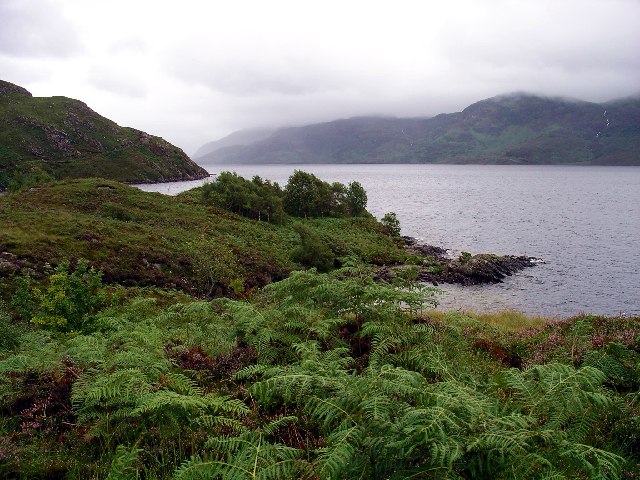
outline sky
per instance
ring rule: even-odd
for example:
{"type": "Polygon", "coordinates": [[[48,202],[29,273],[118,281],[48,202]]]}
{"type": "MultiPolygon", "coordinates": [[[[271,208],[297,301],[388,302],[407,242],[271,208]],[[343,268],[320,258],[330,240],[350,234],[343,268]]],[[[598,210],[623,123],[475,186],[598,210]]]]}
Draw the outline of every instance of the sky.
{"type": "Polygon", "coordinates": [[[97,112],[119,123],[163,137],[191,154],[203,144],[241,129],[305,124],[361,115],[426,116],[459,111],[475,101],[501,94],[520,91],[600,102],[640,93],[640,0],[290,0],[0,0],[0,78],[27,88],[35,97],[61,95],[82,100],[97,112]]]}

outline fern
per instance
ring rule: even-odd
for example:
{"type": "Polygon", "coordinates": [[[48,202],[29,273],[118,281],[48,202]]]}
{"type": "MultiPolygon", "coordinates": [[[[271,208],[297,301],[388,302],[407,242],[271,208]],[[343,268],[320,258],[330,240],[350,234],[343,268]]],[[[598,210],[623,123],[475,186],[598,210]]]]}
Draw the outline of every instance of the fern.
{"type": "Polygon", "coordinates": [[[204,457],[193,457],[181,465],[175,473],[174,478],[178,480],[206,479],[220,477],[226,479],[286,480],[302,478],[310,478],[313,473],[308,463],[302,459],[303,451],[266,441],[262,432],[246,432],[237,437],[225,438],[212,438],[207,442],[208,454],[204,457]]]}
{"type": "Polygon", "coordinates": [[[141,453],[141,449],[135,448],[128,448],[123,445],[118,445],[116,450],[107,475],[106,480],[128,480],[140,478],[139,470],[137,467],[139,454],[141,453]]]}
{"type": "Polygon", "coordinates": [[[606,378],[601,371],[592,367],[585,367],[578,369],[562,364],[549,364],[531,368],[523,373],[512,368],[499,376],[499,383],[511,391],[525,412],[545,423],[547,428],[560,429],[572,428],[577,440],[582,439],[600,410],[611,406],[611,401],[601,386],[606,378]]]}
{"type": "Polygon", "coordinates": [[[343,472],[353,465],[355,461],[356,454],[362,443],[363,438],[366,433],[360,426],[355,425],[349,428],[337,431],[333,433],[326,439],[330,446],[319,450],[319,455],[318,462],[320,466],[320,474],[322,478],[340,478],[343,472]]]}

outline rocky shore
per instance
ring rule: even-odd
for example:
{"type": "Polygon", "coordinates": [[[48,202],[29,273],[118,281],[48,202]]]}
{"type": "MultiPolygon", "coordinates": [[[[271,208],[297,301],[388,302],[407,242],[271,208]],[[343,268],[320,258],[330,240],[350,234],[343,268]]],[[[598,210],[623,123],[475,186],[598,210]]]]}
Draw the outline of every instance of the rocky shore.
{"type": "Polygon", "coordinates": [[[446,249],[440,247],[423,244],[410,237],[402,237],[404,249],[418,260],[415,265],[398,265],[381,268],[376,275],[376,279],[391,282],[399,272],[411,268],[416,268],[417,280],[437,286],[440,283],[460,284],[465,286],[494,283],[502,283],[505,278],[527,268],[543,262],[535,257],[487,254],[480,254],[474,255],[464,252],[456,258],[449,256],[446,249]]]}

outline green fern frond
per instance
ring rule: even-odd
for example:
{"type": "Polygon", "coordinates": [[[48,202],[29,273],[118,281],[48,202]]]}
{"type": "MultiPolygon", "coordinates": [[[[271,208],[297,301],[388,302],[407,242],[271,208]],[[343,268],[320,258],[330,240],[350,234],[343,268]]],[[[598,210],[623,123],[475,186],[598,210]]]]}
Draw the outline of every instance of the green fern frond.
{"type": "Polygon", "coordinates": [[[390,397],[383,395],[377,395],[364,399],[360,405],[365,417],[370,421],[383,422],[391,422],[391,413],[396,402],[390,397]]]}
{"type": "Polygon", "coordinates": [[[568,462],[587,472],[591,478],[608,479],[619,479],[622,472],[622,468],[625,463],[625,459],[613,453],[602,450],[592,446],[575,443],[571,444],[565,442],[559,455],[568,462]]]}
{"type": "Polygon", "coordinates": [[[342,472],[346,470],[351,464],[362,442],[364,433],[359,426],[354,426],[350,428],[332,433],[327,439],[328,447],[318,450],[318,461],[320,468],[320,474],[321,478],[329,478],[331,479],[343,477],[342,472]]]}
{"type": "Polygon", "coordinates": [[[202,415],[196,419],[196,423],[208,428],[215,427],[225,427],[235,432],[243,432],[247,430],[247,428],[241,421],[231,418],[223,416],[209,415],[202,415]]]}
{"type": "Polygon", "coordinates": [[[139,455],[143,450],[135,447],[129,448],[123,445],[118,445],[116,450],[107,475],[106,480],[128,480],[140,478],[140,473],[137,465],[139,455]]]}
{"type": "MultiPolygon", "coordinates": [[[[118,370],[111,374],[103,375],[95,371],[85,372],[73,385],[71,400],[72,406],[78,417],[78,421],[82,423],[96,419],[100,422],[109,416],[119,411],[123,413],[126,409],[135,408],[137,401],[152,390],[152,386],[147,380],[143,373],[135,369],[118,370]]],[[[132,410],[126,410],[129,414],[132,410]]]]}
{"type": "Polygon", "coordinates": [[[277,419],[271,422],[262,428],[262,431],[267,435],[273,435],[277,430],[281,428],[289,425],[298,421],[298,417],[294,416],[285,416],[277,419]]]}
{"type": "Polygon", "coordinates": [[[258,364],[254,365],[250,365],[243,368],[234,374],[231,378],[234,380],[239,381],[248,380],[262,374],[272,368],[271,366],[262,364],[258,364]]]}
{"type": "Polygon", "coordinates": [[[202,389],[197,385],[197,383],[188,377],[182,374],[173,372],[169,372],[161,377],[162,385],[166,388],[180,394],[189,395],[201,396],[203,393],[202,389]]]}

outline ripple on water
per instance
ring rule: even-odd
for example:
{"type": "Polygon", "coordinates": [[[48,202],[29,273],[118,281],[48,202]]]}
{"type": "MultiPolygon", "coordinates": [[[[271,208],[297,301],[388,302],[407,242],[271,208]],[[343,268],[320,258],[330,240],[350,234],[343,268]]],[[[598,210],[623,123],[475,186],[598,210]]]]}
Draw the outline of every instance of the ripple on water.
{"type": "MultiPolygon", "coordinates": [[[[350,182],[357,179],[365,188],[369,196],[368,210],[378,217],[389,211],[395,211],[401,222],[403,233],[455,251],[484,252],[532,256],[544,259],[546,263],[509,278],[504,284],[465,288],[444,286],[447,292],[440,304],[458,308],[484,310],[514,309],[531,314],[567,316],[585,312],[613,315],[621,313],[640,315],[640,246],[640,167],[503,166],[482,165],[270,165],[262,166],[207,167],[212,173],[230,169],[248,178],[256,174],[284,185],[295,168],[309,171],[328,181],[350,182]]],[[[198,181],[172,184],[146,185],[140,188],[173,194],[203,183],[198,181]]]]}

